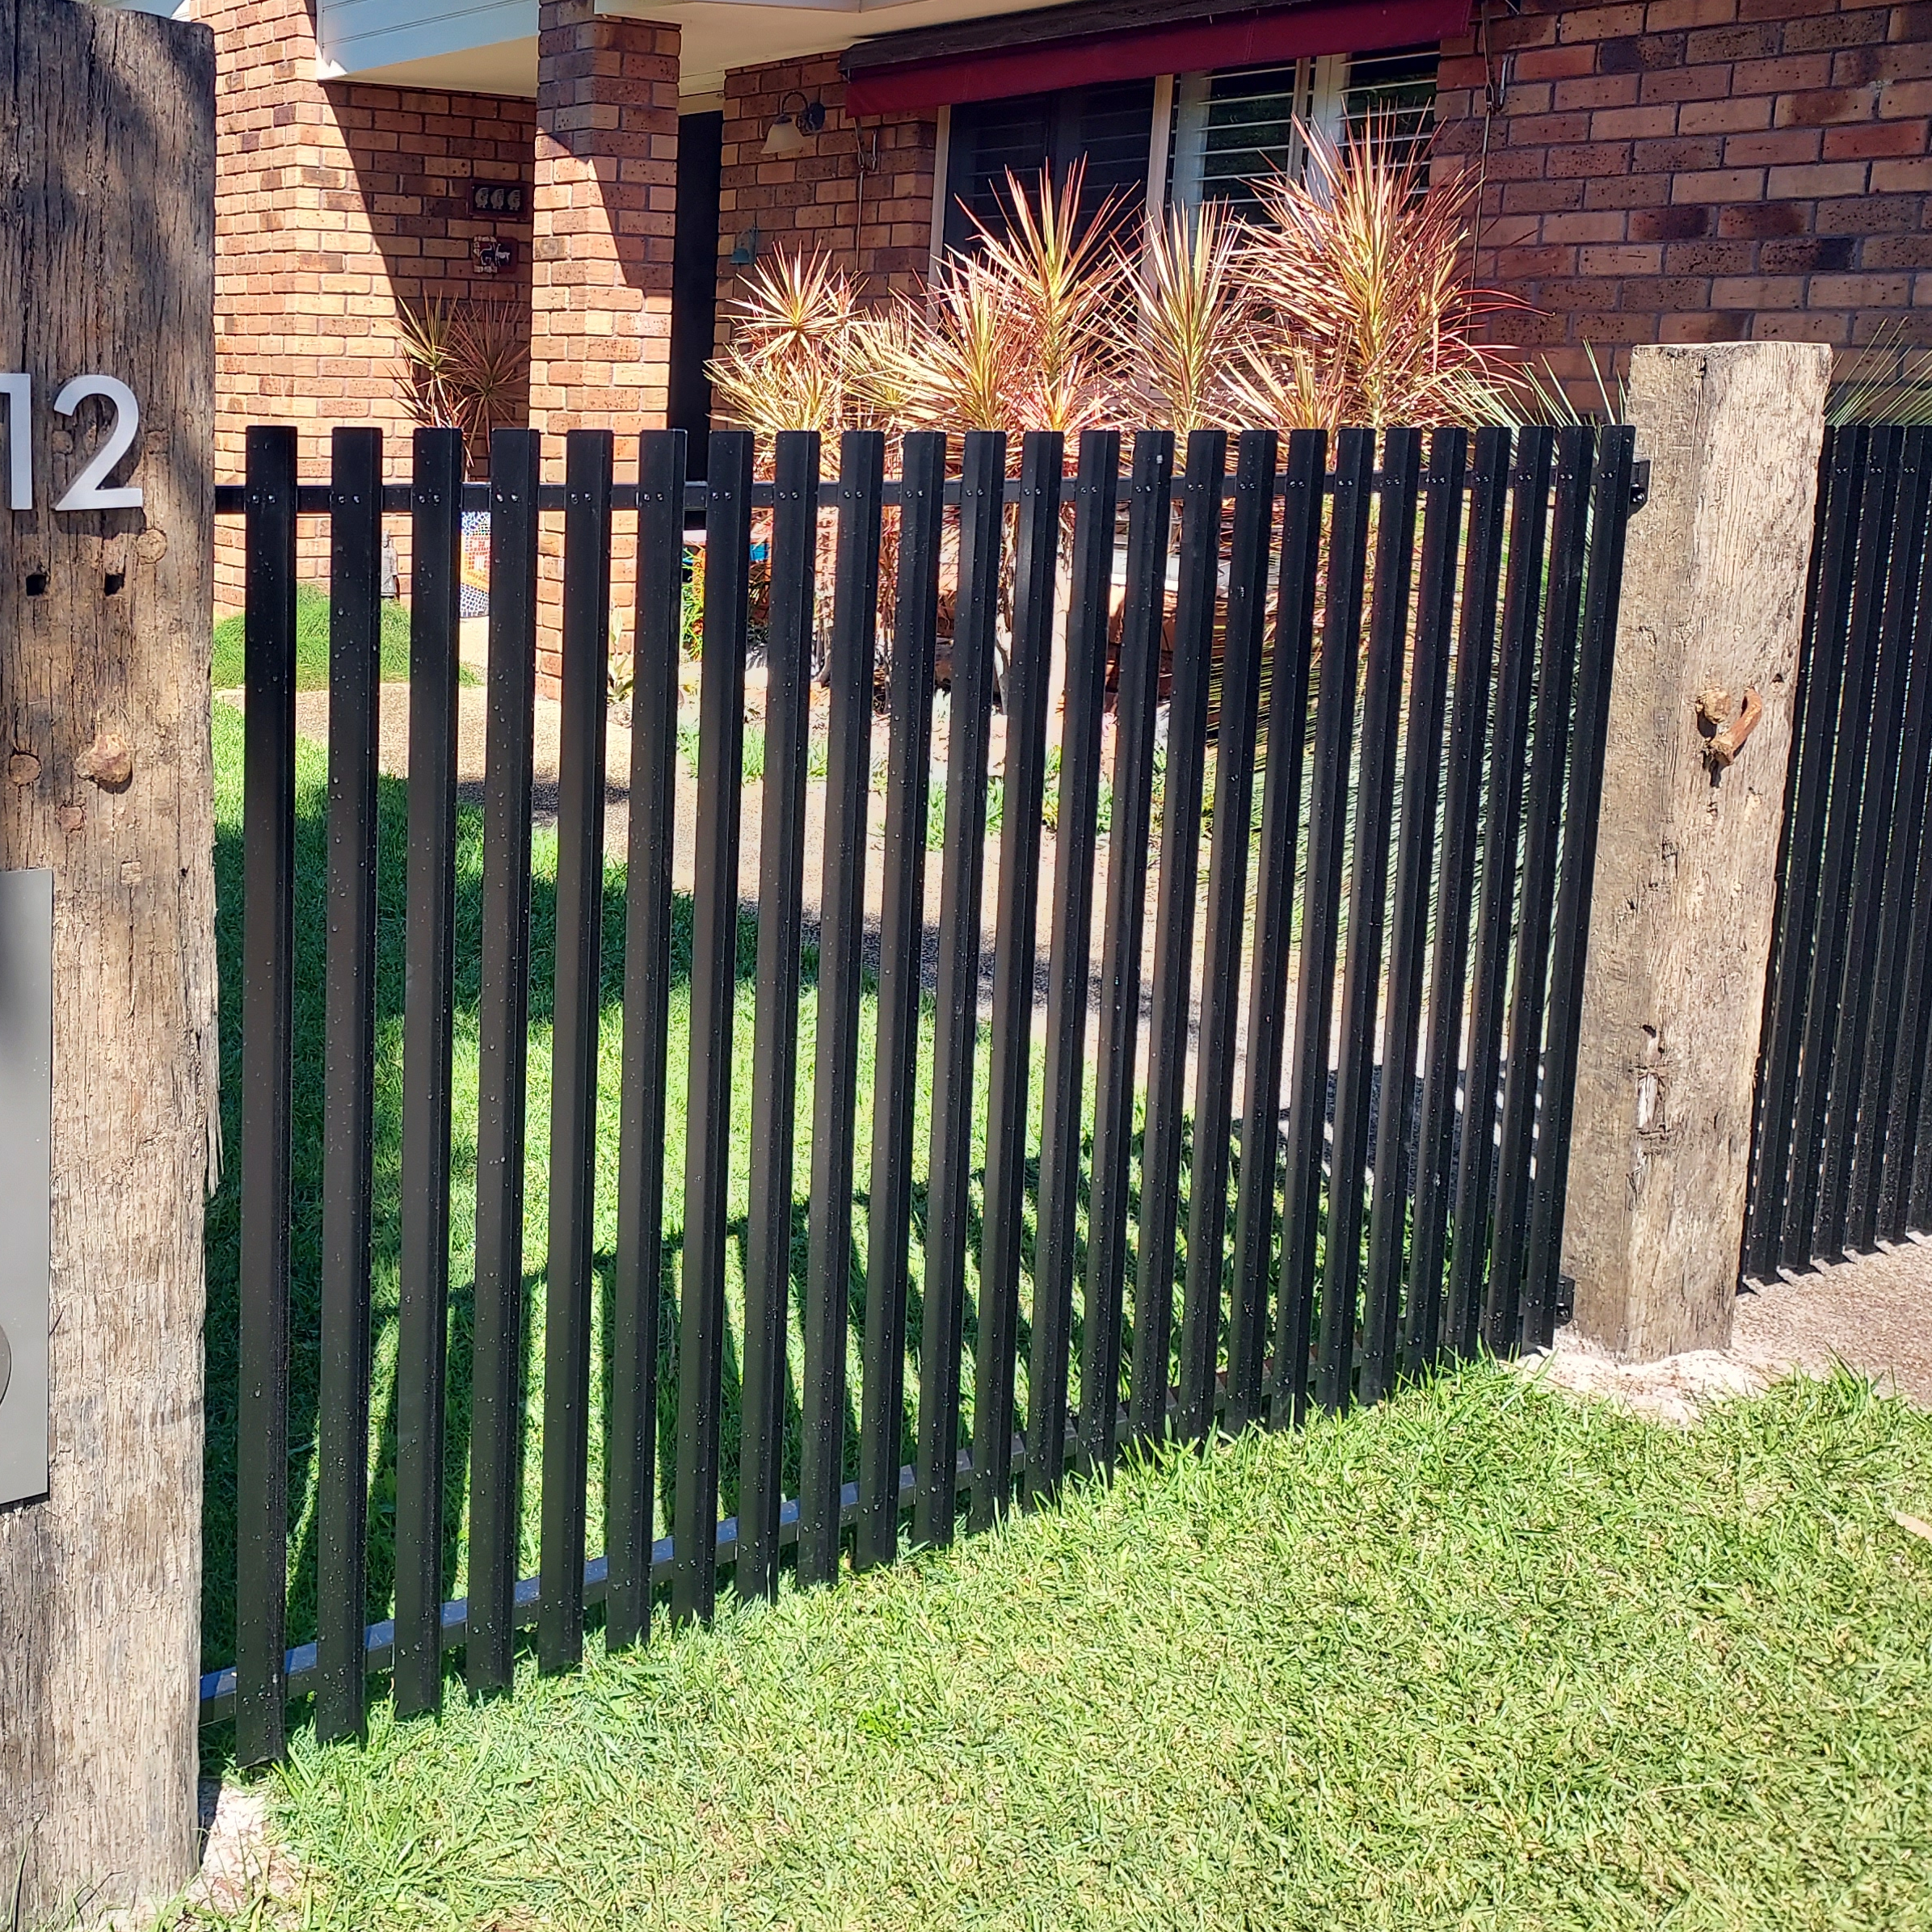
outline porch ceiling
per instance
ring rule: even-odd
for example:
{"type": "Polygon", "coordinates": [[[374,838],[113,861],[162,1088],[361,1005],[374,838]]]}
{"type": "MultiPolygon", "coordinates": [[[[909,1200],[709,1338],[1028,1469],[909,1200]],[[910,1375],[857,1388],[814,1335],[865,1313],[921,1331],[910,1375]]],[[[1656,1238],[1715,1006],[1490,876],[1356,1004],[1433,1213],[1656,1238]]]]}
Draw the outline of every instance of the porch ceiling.
{"type": "MultiPolygon", "coordinates": [[[[322,76],[534,98],[537,83],[537,0],[317,0],[322,76]]],[[[871,35],[973,19],[1037,8],[1040,0],[600,0],[599,11],[677,24],[682,32],[680,92],[688,96],[717,94],[728,69],[841,50],[871,35]]]]}

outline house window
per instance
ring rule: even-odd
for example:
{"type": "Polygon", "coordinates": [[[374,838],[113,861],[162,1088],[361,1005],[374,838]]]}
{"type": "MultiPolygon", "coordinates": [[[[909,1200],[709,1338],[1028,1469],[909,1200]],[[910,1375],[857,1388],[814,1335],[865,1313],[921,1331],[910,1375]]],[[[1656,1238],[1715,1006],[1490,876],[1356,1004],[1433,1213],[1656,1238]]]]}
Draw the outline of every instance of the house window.
{"type": "Polygon", "coordinates": [[[964,249],[974,241],[975,221],[996,234],[1007,224],[1005,175],[1008,170],[1030,191],[1036,187],[1042,163],[1050,163],[1057,182],[1084,156],[1082,213],[1087,216],[1108,204],[1118,220],[1138,214],[1145,201],[1156,83],[1151,79],[958,106],[951,112],[947,157],[947,200],[943,241],[949,248],[964,249]]]}
{"type": "Polygon", "coordinates": [[[1433,45],[1362,56],[1312,57],[1277,66],[1176,76],[1169,200],[1193,208],[1207,198],[1225,201],[1237,213],[1252,217],[1259,209],[1250,183],[1277,170],[1299,175],[1306,159],[1294,124],[1297,119],[1340,141],[1347,128],[1363,128],[1377,116],[1383,116],[1403,147],[1412,149],[1426,141],[1433,128],[1437,50],[1433,45]]]}
{"type": "Polygon", "coordinates": [[[1336,141],[1380,115],[1404,149],[1419,148],[1433,128],[1437,48],[1434,44],[1369,54],[1306,58],[1270,66],[1189,74],[953,106],[944,125],[944,213],[936,212],[936,246],[958,250],[972,246],[978,222],[997,234],[1007,225],[1006,171],[1033,189],[1043,162],[1050,164],[1056,181],[1084,157],[1084,215],[1107,204],[1123,227],[1162,200],[1190,208],[1213,198],[1251,217],[1260,213],[1250,183],[1278,169],[1299,176],[1306,161],[1295,121],[1319,128],[1336,141]]]}

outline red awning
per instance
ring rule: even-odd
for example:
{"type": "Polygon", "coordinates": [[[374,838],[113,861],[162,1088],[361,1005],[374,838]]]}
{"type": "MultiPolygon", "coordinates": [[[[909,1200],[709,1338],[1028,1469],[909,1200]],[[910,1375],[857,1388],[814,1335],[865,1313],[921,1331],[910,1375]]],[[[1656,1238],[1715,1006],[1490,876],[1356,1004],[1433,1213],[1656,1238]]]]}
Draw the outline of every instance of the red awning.
{"type": "Polygon", "coordinates": [[[848,115],[873,115],[1046,92],[1095,83],[1141,79],[1163,74],[1261,65],[1326,54],[1364,53],[1454,37],[1467,29],[1471,0],[1315,0],[1315,3],[1218,19],[1197,20],[867,69],[849,78],[844,105],[848,115]]]}

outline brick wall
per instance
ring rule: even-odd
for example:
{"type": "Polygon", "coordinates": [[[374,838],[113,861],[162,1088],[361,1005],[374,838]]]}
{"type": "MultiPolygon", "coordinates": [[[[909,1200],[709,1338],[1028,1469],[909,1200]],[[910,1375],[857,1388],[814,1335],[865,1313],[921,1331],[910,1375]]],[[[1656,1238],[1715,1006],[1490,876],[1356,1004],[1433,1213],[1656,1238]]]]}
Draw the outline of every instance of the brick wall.
{"type": "Polygon", "coordinates": [[[845,90],[836,54],[734,70],[726,74],[722,140],[718,338],[721,347],[729,339],[730,303],[739,293],[743,269],[729,259],[739,236],[756,225],[760,259],[779,251],[828,252],[840,266],[863,278],[861,295],[875,302],[921,286],[929,263],[937,121],[913,114],[850,120],[843,109],[845,90]],[[825,106],[826,125],[796,157],[768,160],[761,153],[765,137],[788,93],[795,91],[825,106]]]}
{"type": "Polygon", "coordinates": [[[1484,175],[1478,277],[1522,295],[1544,314],[1502,318],[1496,335],[1534,347],[1575,389],[1587,374],[1586,342],[1603,355],[1638,342],[1799,338],[1850,347],[1874,339],[1932,342],[1932,5],[1878,0],[1645,0],[1589,9],[1526,0],[1518,16],[1490,0],[1486,31],[1445,45],[1439,78],[1439,152],[1484,175]],[[1510,63],[1501,108],[1485,118],[1485,84],[1501,82],[1510,63]]]}
{"type": "MultiPolygon", "coordinates": [[[[304,475],[326,475],[327,426],[373,422],[389,434],[391,475],[402,474],[410,423],[398,393],[397,303],[437,297],[500,301],[527,311],[530,297],[530,221],[471,218],[471,179],[530,182],[535,128],[534,104],[526,100],[315,81],[316,44],[308,0],[214,0],[196,11],[216,31],[217,67],[217,475],[229,480],[242,474],[244,428],[250,422],[293,422],[303,428],[304,475]],[[507,273],[480,274],[472,267],[475,239],[495,234],[511,242],[516,260],[507,273]]],[[[223,528],[217,544],[217,598],[225,608],[240,602],[239,530],[223,528]]],[[[304,573],[325,573],[326,534],[318,524],[303,530],[304,573]]]]}

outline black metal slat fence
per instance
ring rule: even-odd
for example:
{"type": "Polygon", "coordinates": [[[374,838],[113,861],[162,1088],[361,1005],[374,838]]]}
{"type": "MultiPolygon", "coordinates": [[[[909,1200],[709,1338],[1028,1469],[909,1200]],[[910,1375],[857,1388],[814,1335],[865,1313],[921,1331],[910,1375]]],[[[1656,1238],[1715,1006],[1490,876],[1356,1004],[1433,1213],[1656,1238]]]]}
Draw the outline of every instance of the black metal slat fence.
{"type": "MultiPolygon", "coordinates": [[[[399,1711],[434,1709],[444,1652],[465,1647],[472,1689],[510,1681],[519,1627],[547,1669],[581,1656],[587,1610],[601,1602],[612,1647],[647,1635],[654,1589],[680,1618],[710,1614],[721,1567],[768,1595],[794,1541],[802,1582],[836,1576],[848,1526],[861,1567],[1051,1496],[1069,1461],[1104,1471],[1130,1440],[1236,1427],[1383,1395],[1439,1353],[1547,1340],[1623,530],[1631,506],[1631,433],[847,436],[823,482],[817,438],[781,437],[768,484],[750,437],[714,436],[707,482],[688,485],[681,436],[646,435],[638,482],[606,431],[568,437],[562,489],[540,482],[538,439],[504,431],[490,482],[462,485],[454,432],[420,432],[407,489],[382,486],[373,431],[339,432],[331,485],[297,486],[292,431],[251,431],[246,486],[218,495],[248,525],[246,932],[237,1663],[203,1681],[208,1716],[233,1714],[245,1760],[280,1750],[288,1698],[313,1690],[326,1736],[360,1731],[369,1671],[390,1668],[399,1711]],[[317,1642],[287,1648],[288,1393],[297,516],[330,516],[334,596],[317,1642]],[[382,513],[407,511],[414,541],[394,1617],[367,1628],[377,551],[382,513]],[[457,531],[462,507],[492,516],[479,974],[468,1597],[446,1602],[460,1506],[447,1495],[457,531]],[[539,525],[561,516],[562,641],[539,1565],[520,1581],[524,1181],[539,525]],[[601,1287],[595,1240],[606,723],[614,528],[637,533],[615,1256],[601,1287]],[[705,549],[692,900],[673,893],[686,518],[701,507],[705,549]],[[748,1122],[734,1118],[742,811],[760,809],[748,1122]],[[926,857],[940,612],[950,604],[939,909],[926,932],[926,857]],[[754,547],[768,558],[762,788],[743,781],[754,547]],[[816,615],[830,554],[823,851],[807,847],[816,615]],[[800,1065],[804,903],[820,883],[814,1036],[800,1065]],[[890,611],[882,805],[873,806],[874,658],[890,611]],[[872,811],[883,830],[876,954],[868,954],[866,869],[872,811]],[[730,1221],[734,1158],[748,1151],[742,1269],[730,1221]],[[671,1000],[676,935],[689,922],[688,1023],[671,1000]],[[796,1458],[788,1461],[793,1299],[801,1345],[796,1458]],[[590,1521],[592,1432],[604,1429],[604,1524],[590,1521]],[[675,1385],[661,1388],[660,1311],[676,1312],[675,1385]],[[720,1522],[721,1461],[735,1446],[738,1513],[720,1522]],[[671,1127],[672,1067],[689,1066],[682,1147],[671,1127]],[[1050,715],[1056,633],[1064,638],[1064,712],[1050,715]],[[809,1079],[809,1181],[793,1145],[809,1079]]],[[[1875,928],[1876,952],[1924,963],[1921,933],[1895,914],[1875,928]]]]}
{"type": "Polygon", "coordinates": [[[1932,876],[1927,789],[1932,783],[1932,429],[1859,426],[1828,430],[1820,469],[1816,527],[1799,667],[1771,973],[1768,980],[1749,1204],[1740,1272],[1756,1280],[1932,1229],[1932,876]]]}

